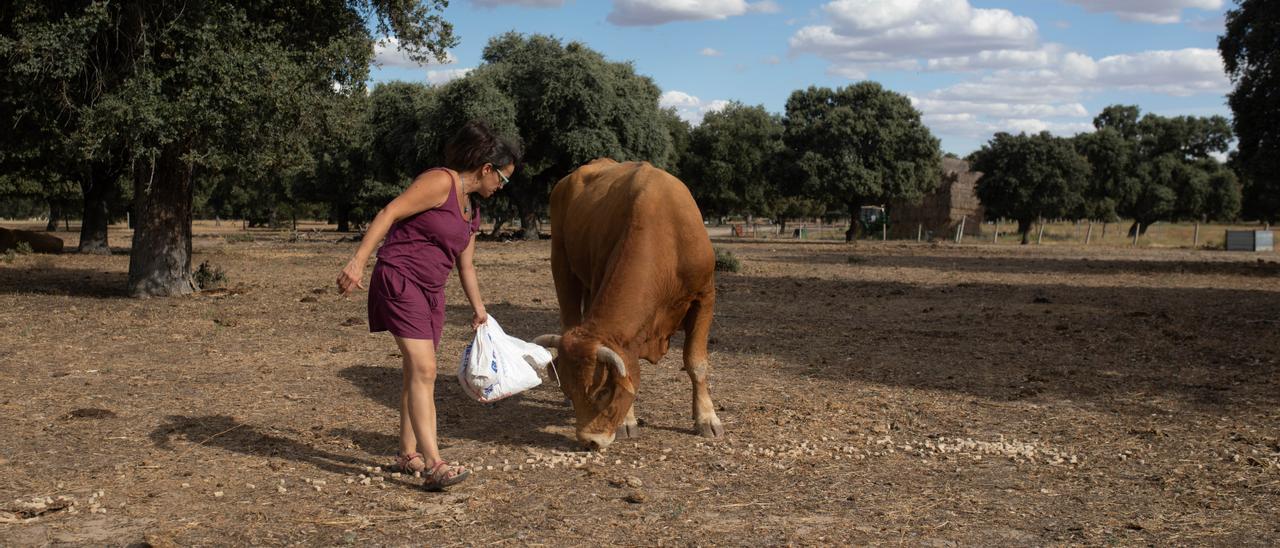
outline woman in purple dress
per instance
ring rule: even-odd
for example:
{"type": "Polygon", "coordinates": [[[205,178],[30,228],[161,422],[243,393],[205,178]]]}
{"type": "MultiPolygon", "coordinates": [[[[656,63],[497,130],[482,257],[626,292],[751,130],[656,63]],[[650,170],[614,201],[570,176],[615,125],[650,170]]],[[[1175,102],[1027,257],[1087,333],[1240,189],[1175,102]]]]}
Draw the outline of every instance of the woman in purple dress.
{"type": "Polygon", "coordinates": [[[444,322],[445,301],[444,290],[450,271],[456,267],[461,286],[473,309],[472,328],[486,323],[487,317],[472,261],[479,216],[473,211],[471,195],[490,196],[507,183],[520,158],[520,148],[511,141],[497,135],[484,124],[475,120],[465,125],[445,148],[445,167],[430,169],[417,176],[410,186],[376,215],[356,252],[337,278],[339,290],[344,296],[354,287],[365,289],[362,279],[369,256],[377,249],[377,260],[369,284],[368,313],[371,332],[390,331],[402,353],[401,444],[395,469],[407,473],[422,472],[425,489],[437,490],[464,480],[470,472],[463,467],[448,463],[439,456],[433,388],[437,372],[436,355],[444,322]]]}

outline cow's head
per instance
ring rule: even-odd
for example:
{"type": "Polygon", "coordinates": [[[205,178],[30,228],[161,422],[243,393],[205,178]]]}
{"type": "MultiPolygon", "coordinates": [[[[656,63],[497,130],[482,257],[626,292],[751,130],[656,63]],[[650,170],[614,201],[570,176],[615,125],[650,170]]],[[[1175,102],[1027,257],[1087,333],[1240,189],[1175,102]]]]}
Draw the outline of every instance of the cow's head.
{"type": "MultiPolygon", "coordinates": [[[[533,342],[558,352],[553,364],[564,394],[571,400],[576,415],[576,438],[593,450],[604,449],[614,440],[615,431],[626,416],[634,401],[638,382],[628,371],[627,365],[621,356],[598,339],[576,328],[562,335],[542,335],[533,342]]],[[[638,373],[638,368],[632,368],[631,372],[638,373]]]]}

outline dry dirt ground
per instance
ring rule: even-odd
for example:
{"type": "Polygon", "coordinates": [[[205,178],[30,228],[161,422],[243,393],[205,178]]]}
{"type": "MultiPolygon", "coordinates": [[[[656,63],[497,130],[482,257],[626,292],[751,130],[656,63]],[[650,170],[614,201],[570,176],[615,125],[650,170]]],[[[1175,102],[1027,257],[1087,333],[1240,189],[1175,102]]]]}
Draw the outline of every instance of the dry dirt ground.
{"type": "MultiPolygon", "coordinates": [[[[229,287],[184,298],[135,300],[123,297],[128,256],[17,256],[0,273],[0,545],[673,545],[886,544],[939,545],[1148,544],[1277,545],[1280,532],[1280,256],[1201,251],[874,243],[715,242],[742,259],[741,273],[719,273],[711,391],[728,436],[712,443],[691,433],[689,382],[679,367],[679,340],[663,362],[645,368],[638,405],[642,437],[617,442],[602,455],[575,452],[570,412],[553,382],[489,407],[466,399],[450,373],[469,335],[466,301],[452,281],[437,393],[444,454],[474,467],[473,478],[445,493],[423,493],[413,480],[375,472],[395,451],[400,359],[389,335],[367,333],[364,295],[345,300],[334,295],[333,280],[355,246],[331,232],[309,233],[290,243],[283,234],[256,233],[252,242],[202,224],[195,240],[196,260],[220,265],[230,277],[229,287]]],[[[558,326],[546,242],[480,244],[477,259],[489,311],[513,334],[529,339],[558,326]]],[[[128,242],[125,231],[113,228],[113,243],[128,242]]]]}

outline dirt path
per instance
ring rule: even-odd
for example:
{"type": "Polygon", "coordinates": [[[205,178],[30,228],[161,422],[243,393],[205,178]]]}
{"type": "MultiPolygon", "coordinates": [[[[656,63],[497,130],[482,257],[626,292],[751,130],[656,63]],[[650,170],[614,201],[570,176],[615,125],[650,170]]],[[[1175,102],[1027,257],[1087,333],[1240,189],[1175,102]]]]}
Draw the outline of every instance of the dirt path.
{"type": "MultiPolygon", "coordinates": [[[[0,545],[380,544],[796,544],[871,543],[951,544],[1147,543],[1275,545],[1280,533],[1280,261],[1214,252],[873,244],[717,243],[743,260],[740,274],[720,274],[711,389],[729,436],[712,443],[692,435],[687,377],[679,369],[679,339],[663,363],[645,369],[638,406],[643,437],[617,443],[602,455],[579,453],[572,443],[571,415],[554,383],[490,407],[468,401],[449,375],[468,336],[465,300],[453,283],[437,388],[444,453],[477,469],[473,479],[445,494],[422,493],[411,480],[372,471],[394,453],[400,360],[387,334],[367,334],[363,296],[345,301],[332,294],[332,280],[355,244],[334,242],[335,234],[306,235],[298,241],[260,234],[250,241],[209,233],[196,238],[197,259],[223,267],[232,280],[229,288],[182,299],[131,300],[121,297],[128,257],[20,256],[0,272],[0,545]]],[[[557,327],[546,242],[481,244],[477,257],[484,295],[508,332],[528,339],[557,327]]]]}

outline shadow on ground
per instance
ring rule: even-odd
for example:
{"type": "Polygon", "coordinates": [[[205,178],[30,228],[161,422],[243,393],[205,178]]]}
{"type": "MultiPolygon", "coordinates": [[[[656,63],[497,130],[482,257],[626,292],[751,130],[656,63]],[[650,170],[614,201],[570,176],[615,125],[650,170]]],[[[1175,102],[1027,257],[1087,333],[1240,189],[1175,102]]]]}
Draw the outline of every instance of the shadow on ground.
{"type": "MultiPolygon", "coordinates": [[[[962,283],[950,286],[919,286],[904,282],[782,277],[756,277],[722,273],[718,279],[718,302],[713,351],[776,356],[783,365],[778,371],[791,375],[833,379],[854,379],[921,389],[954,391],[997,400],[1018,400],[1044,396],[1086,401],[1134,414],[1155,411],[1135,402],[1157,394],[1191,406],[1280,405],[1280,392],[1269,385],[1280,384],[1280,337],[1276,337],[1280,292],[1253,290],[962,283]]],[[[951,258],[938,258],[932,268],[945,268],[951,258]]]]}
{"type": "MultiPolygon", "coordinates": [[[[500,442],[554,449],[577,450],[574,441],[564,435],[545,431],[549,427],[572,430],[572,409],[566,405],[558,388],[544,384],[529,391],[492,404],[482,404],[471,399],[465,394],[452,373],[438,375],[435,390],[438,428],[450,438],[461,438],[487,443],[500,442]]],[[[340,370],[338,376],[358,387],[367,398],[394,410],[400,409],[401,387],[401,371],[397,368],[357,365],[340,370]]],[[[394,452],[398,442],[398,437],[348,431],[352,438],[363,446],[394,452]]]]}
{"type": "Polygon", "coordinates": [[[1255,261],[1224,260],[1208,261],[1164,260],[1160,259],[1140,260],[1084,258],[1056,258],[998,255],[989,257],[948,255],[944,254],[886,255],[863,252],[851,247],[844,253],[827,253],[803,255],[754,256],[751,260],[787,264],[821,263],[826,264],[851,264],[864,268],[923,268],[946,272],[985,272],[1001,274],[1098,275],[1127,274],[1178,274],[1280,277],[1280,256],[1272,254],[1258,255],[1255,261]]]}
{"type": "Polygon", "coordinates": [[[118,298],[127,297],[127,273],[88,269],[36,265],[17,268],[0,268],[0,294],[42,294],[102,298],[118,298]]]}
{"type": "Polygon", "coordinates": [[[176,438],[195,444],[220,448],[227,451],[262,458],[278,458],[291,460],[335,473],[349,475],[364,472],[367,466],[379,466],[386,463],[374,463],[329,452],[278,434],[268,429],[240,422],[232,417],[223,415],[199,416],[181,416],[171,415],[148,436],[155,446],[164,449],[173,449],[172,442],[176,438]]]}

